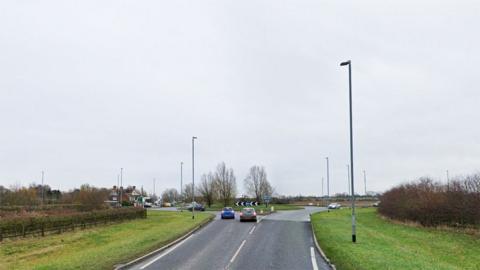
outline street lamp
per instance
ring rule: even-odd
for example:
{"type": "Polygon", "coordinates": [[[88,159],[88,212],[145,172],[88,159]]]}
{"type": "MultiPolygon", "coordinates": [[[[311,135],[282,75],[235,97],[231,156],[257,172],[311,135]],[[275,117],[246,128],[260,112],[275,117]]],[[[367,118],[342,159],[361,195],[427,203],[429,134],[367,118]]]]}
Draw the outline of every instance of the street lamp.
{"type": "Polygon", "coordinates": [[[355,205],[354,182],[354,173],[353,150],[353,123],[352,116],[352,80],[351,69],[352,63],[351,65],[351,60],[347,60],[349,61],[343,62],[339,65],[342,66],[347,66],[348,64],[349,72],[349,105],[350,127],[350,160],[351,182],[352,205],[352,242],[355,243],[356,241],[356,226],[355,209],[355,205]]]}
{"type": "Polygon", "coordinates": [[[367,195],[367,185],[366,180],[367,182],[366,176],[366,172],[367,171],[363,170],[364,182],[365,196],[367,195]]]}
{"type": "Polygon", "coordinates": [[[350,168],[349,164],[346,165],[347,169],[347,188],[348,186],[347,195],[350,191],[350,168]]]}
{"type": "Polygon", "coordinates": [[[42,201],[42,207],[44,203],[44,196],[45,198],[44,193],[45,193],[44,190],[45,190],[44,185],[44,176],[45,174],[43,170],[41,173],[42,177],[41,178],[41,183],[42,191],[41,189],[42,201]]]}
{"type": "Polygon", "coordinates": [[[195,201],[195,193],[194,170],[195,165],[194,160],[194,141],[198,138],[194,136],[193,138],[192,136],[192,219],[194,219],[194,215],[195,201]]]}
{"type": "Polygon", "coordinates": [[[123,168],[120,168],[120,207],[122,207],[123,201],[123,168]]]}
{"type": "Polygon", "coordinates": [[[183,162],[181,162],[181,172],[180,179],[181,177],[180,181],[181,179],[180,188],[180,199],[181,203],[182,203],[180,208],[182,213],[183,211],[183,162]]]}
{"type": "Polygon", "coordinates": [[[327,202],[328,204],[330,199],[329,186],[329,157],[326,157],[327,175],[327,202]]]}

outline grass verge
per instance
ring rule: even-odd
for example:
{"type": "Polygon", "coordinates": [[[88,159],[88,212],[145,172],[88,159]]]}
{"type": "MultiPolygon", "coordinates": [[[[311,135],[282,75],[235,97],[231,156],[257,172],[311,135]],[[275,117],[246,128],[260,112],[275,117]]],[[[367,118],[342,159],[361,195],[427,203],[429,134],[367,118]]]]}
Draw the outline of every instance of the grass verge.
{"type": "Polygon", "coordinates": [[[312,216],[312,222],[317,239],[322,249],[337,268],[342,270],[357,269],[430,269],[434,270],[449,269],[480,269],[480,237],[467,234],[434,229],[430,228],[414,227],[401,224],[396,224],[381,218],[377,213],[375,208],[358,209],[357,224],[357,244],[351,244],[351,210],[345,209],[334,211],[317,213],[312,216]]]}
{"type": "Polygon", "coordinates": [[[44,237],[15,240],[7,240],[0,243],[0,269],[82,269],[112,269],[115,264],[124,263],[162,246],[181,236],[208,219],[213,215],[206,213],[196,213],[196,220],[192,221],[190,213],[186,212],[149,211],[147,219],[140,219],[117,224],[44,237]]]}

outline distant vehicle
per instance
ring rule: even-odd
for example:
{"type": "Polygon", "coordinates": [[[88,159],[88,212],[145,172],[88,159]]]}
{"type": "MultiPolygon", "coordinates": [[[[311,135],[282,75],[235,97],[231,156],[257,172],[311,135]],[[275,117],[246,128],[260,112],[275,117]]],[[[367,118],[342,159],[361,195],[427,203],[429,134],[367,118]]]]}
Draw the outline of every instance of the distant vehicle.
{"type": "Polygon", "coordinates": [[[163,207],[171,207],[172,206],[171,203],[167,202],[165,202],[164,204],[163,202],[163,207]]]}
{"type": "Polygon", "coordinates": [[[341,204],[337,203],[332,203],[328,205],[328,209],[339,209],[341,208],[341,204]]]}
{"type": "Polygon", "coordinates": [[[229,207],[225,207],[221,212],[221,218],[224,219],[234,219],[235,217],[235,212],[233,208],[229,207]]]}
{"type": "Polygon", "coordinates": [[[376,201],[378,202],[373,203],[373,207],[379,207],[380,203],[380,201],[376,201]]]}
{"type": "Polygon", "coordinates": [[[192,211],[193,208],[195,211],[205,211],[205,207],[202,204],[194,202],[193,204],[189,204],[187,207],[188,212],[189,211],[192,211]]]}
{"type": "Polygon", "coordinates": [[[153,207],[154,204],[152,199],[149,197],[144,197],[143,202],[144,209],[145,208],[149,208],[153,207]]]}
{"type": "Polygon", "coordinates": [[[155,206],[161,206],[162,204],[162,203],[161,199],[157,199],[154,203],[155,206]]]}
{"type": "Polygon", "coordinates": [[[240,213],[240,222],[247,221],[257,221],[257,216],[256,212],[254,208],[243,208],[240,213]]]}

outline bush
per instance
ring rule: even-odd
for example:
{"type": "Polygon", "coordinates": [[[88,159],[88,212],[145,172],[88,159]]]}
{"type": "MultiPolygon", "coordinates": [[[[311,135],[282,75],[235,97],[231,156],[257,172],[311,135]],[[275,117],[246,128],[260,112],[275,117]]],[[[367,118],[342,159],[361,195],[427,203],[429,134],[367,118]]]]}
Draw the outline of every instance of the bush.
{"type": "Polygon", "coordinates": [[[4,238],[31,235],[29,234],[45,236],[44,235],[52,232],[56,232],[60,233],[66,230],[73,230],[78,227],[83,228],[94,225],[114,222],[118,222],[124,220],[140,218],[146,218],[146,209],[140,208],[120,208],[118,209],[113,209],[84,212],[79,212],[49,216],[25,216],[5,218],[0,221],[0,241],[4,238]]]}
{"type": "Polygon", "coordinates": [[[384,193],[381,197],[381,203],[379,207],[379,212],[386,217],[403,221],[412,221],[417,222],[425,226],[436,226],[440,225],[457,226],[465,227],[471,225],[476,226],[480,225],[480,174],[475,174],[464,178],[456,180],[447,185],[436,182],[429,178],[421,178],[415,182],[398,186],[384,193]]]}

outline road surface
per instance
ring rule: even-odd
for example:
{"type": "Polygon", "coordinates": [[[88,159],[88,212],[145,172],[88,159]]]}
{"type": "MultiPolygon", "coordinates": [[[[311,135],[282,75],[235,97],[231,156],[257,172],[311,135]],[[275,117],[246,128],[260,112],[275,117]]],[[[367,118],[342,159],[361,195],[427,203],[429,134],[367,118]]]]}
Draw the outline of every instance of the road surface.
{"type": "Polygon", "coordinates": [[[236,220],[221,220],[219,214],[211,223],[176,245],[130,268],[132,270],[176,269],[180,270],[185,269],[205,270],[218,269],[283,269],[287,270],[304,269],[330,269],[315,248],[313,240],[309,218],[310,213],[324,210],[324,208],[314,207],[306,207],[306,209],[299,210],[281,211],[263,218],[256,223],[240,223],[237,215],[236,220]]]}

